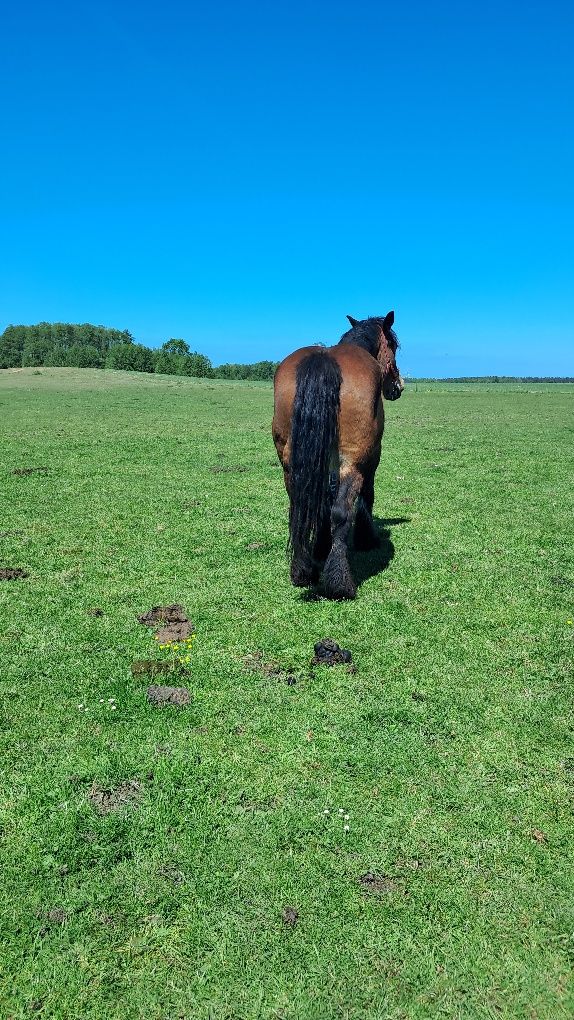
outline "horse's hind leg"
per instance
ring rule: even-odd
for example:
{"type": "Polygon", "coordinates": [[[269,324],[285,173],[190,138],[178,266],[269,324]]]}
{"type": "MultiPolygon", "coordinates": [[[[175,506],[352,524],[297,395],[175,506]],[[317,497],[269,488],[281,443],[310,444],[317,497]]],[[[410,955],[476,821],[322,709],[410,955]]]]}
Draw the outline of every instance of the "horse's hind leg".
{"type": "Polygon", "coordinates": [[[363,480],[362,476],[355,468],[341,472],[337,495],[331,513],[331,525],[332,545],[323,572],[323,581],[327,596],[334,599],[353,599],[356,594],[356,587],[350,569],[348,558],[348,542],[356,508],[357,498],[360,492],[363,480]]]}
{"type": "Polygon", "coordinates": [[[380,539],[375,529],[372,516],[372,511],[374,500],[374,470],[365,475],[358,502],[354,533],[354,545],[357,550],[367,551],[380,546],[380,539]]]}

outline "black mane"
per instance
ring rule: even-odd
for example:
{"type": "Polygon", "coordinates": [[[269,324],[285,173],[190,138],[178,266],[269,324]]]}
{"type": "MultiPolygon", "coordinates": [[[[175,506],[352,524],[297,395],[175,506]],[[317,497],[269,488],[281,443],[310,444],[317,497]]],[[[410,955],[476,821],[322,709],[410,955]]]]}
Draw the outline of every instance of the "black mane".
{"type": "MultiPolygon", "coordinates": [[[[384,319],[381,317],[371,317],[362,320],[341,336],[339,343],[348,343],[358,345],[369,352],[376,359],[379,349],[379,343],[380,331],[383,327],[384,319]]],[[[397,337],[393,329],[389,329],[385,331],[385,335],[394,354],[399,346],[397,337]]]]}

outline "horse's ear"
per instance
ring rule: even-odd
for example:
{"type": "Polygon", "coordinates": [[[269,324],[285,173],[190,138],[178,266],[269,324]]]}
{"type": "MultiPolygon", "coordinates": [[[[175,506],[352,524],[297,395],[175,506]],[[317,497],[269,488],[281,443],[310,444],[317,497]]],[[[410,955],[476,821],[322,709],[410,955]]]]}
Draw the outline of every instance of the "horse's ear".
{"type": "Polygon", "coordinates": [[[359,320],[356,319],[350,315],[346,316],[352,327],[355,327],[359,325],[359,320]]]}
{"type": "Polygon", "coordinates": [[[394,311],[392,310],[387,313],[384,319],[383,324],[383,328],[385,332],[389,329],[391,329],[394,323],[394,311]]]}

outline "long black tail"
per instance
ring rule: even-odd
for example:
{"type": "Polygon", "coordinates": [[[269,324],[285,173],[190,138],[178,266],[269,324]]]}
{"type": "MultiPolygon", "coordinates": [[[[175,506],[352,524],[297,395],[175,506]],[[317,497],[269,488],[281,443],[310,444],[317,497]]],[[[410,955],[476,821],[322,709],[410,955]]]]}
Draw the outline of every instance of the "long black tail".
{"type": "Polygon", "coordinates": [[[332,453],[338,452],[338,422],[341,375],[337,362],[325,351],[320,350],[310,354],[301,361],[297,369],[296,390],[291,423],[290,486],[290,511],[289,544],[293,573],[306,575],[313,569],[315,544],[323,528],[328,525],[330,512],[329,485],[329,470],[332,453]]]}

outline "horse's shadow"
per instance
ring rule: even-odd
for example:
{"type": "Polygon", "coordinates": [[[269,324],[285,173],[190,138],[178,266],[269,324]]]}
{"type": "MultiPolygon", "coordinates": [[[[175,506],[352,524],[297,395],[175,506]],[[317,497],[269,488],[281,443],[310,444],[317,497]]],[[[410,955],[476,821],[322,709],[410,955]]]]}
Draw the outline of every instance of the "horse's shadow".
{"type": "Polygon", "coordinates": [[[352,549],[350,555],[350,563],[352,572],[358,588],[368,579],[387,569],[395,554],[395,548],[391,538],[390,528],[410,522],[411,518],[382,518],[374,517],[373,521],[380,544],[372,550],[364,551],[352,549]]]}
{"type": "MultiPolygon", "coordinates": [[[[379,545],[368,551],[357,550],[351,545],[349,559],[352,573],[358,588],[368,579],[377,575],[387,569],[395,554],[395,548],[391,538],[390,528],[403,524],[410,523],[411,518],[383,518],[373,517],[374,527],[379,539],[379,545]]],[[[301,594],[301,598],[305,601],[315,601],[323,597],[321,583],[316,587],[310,588],[301,594]]]]}

